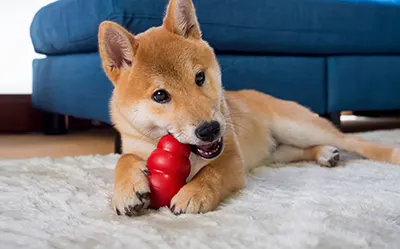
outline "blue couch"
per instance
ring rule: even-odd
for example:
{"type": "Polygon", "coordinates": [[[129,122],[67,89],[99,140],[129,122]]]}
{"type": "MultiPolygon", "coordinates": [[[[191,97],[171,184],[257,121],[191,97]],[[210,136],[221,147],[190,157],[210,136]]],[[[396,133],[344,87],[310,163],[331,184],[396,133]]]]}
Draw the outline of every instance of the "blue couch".
{"type": "MultiPolygon", "coordinates": [[[[392,110],[400,109],[400,0],[194,0],[203,36],[215,49],[223,71],[223,82],[226,89],[232,90],[246,88],[253,88],[280,98],[293,100],[322,115],[327,115],[344,111],[392,110]]],[[[97,47],[97,33],[99,24],[106,19],[117,22],[135,34],[161,24],[167,0],[60,0],[39,9],[32,22],[30,32],[33,45],[36,52],[46,55],[46,59],[33,59],[33,92],[32,97],[34,106],[49,113],[63,114],[110,123],[108,105],[112,87],[102,70],[97,47]]]]}

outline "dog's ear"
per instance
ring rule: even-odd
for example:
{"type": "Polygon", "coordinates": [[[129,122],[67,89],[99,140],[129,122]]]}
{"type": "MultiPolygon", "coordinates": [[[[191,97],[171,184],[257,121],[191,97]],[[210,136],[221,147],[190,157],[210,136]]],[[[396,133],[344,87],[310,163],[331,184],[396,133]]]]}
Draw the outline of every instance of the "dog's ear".
{"type": "Polygon", "coordinates": [[[163,27],[169,31],[182,36],[189,39],[201,39],[201,32],[199,24],[197,18],[195,9],[192,0],[170,0],[163,22],[163,27]]]}
{"type": "Polygon", "coordinates": [[[139,44],[138,43],[134,36],[121,26],[113,22],[105,21],[100,24],[99,29],[98,35],[99,47],[99,51],[102,61],[103,68],[109,78],[115,85],[122,71],[126,70],[126,71],[130,70],[134,57],[136,51],[139,44]]]}

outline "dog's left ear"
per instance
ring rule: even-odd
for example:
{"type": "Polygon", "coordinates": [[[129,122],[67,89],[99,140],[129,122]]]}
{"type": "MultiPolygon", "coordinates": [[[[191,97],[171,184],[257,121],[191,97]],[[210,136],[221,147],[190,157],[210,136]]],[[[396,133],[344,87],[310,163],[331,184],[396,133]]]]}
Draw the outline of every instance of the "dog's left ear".
{"type": "Polygon", "coordinates": [[[108,77],[115,86],[122,71],[129,71],[132,65],[135,53],[140,43],[135,39],[134,35],[130,34],[128,31],[118,24],[110,21],[103,21],[100,25],[98,35],[99,47],[99,51],[102,61],[103,67],[108,77]]]}
{"type": "Polygon", "coordinates": [[[163,27],[169,31],[182,36],[188,39],[201,39],[201,33],[195,10],[192,0],[170,0],[165,17],[164,16],[163,27]]]}

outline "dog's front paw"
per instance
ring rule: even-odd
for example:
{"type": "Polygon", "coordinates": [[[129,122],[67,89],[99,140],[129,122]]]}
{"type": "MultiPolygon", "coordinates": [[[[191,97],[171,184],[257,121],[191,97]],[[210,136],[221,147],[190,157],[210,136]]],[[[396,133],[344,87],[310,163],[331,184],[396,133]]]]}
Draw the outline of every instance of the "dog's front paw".
{"type": "Polygon", "coordinates": [[[115,210],[118,215],[135,216],[139,215],[149,206],[150,202],[150,192],[149,183],[147,177],[148,171],[137,168],[133,170],[132,174],[124,176],[124,178],[115,183],[114,190],[114,194],[112,200],[112,204],[115,210]]]}
{"type": "Polygon", "coordinates": [[[173,213],[177,215],[185,213],[190,213],[194,214],[201,213],[205,213],[213,210],[217,207],[219,198],[217,191],[210,187],[205,185],[201,186],[193,182],[191,182],[186,185],[175,195],[171,201],[171,206],[170,208],[173,213]]]}

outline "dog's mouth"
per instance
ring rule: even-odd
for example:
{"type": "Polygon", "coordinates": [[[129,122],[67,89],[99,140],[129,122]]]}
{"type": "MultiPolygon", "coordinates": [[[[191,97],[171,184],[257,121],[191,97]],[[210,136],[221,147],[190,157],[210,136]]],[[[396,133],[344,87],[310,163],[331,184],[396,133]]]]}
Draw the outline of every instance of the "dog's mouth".
{"type": "Polygon", "coordinates": [[[223,139],[222,137],[217,140],[211,143],[210,143],[203,145],[191,145],[191,148],[192,152],[201,157],[205,159],[212,159],[220,155],[223,149],[223,144],[224,146],[223,139]]]}

